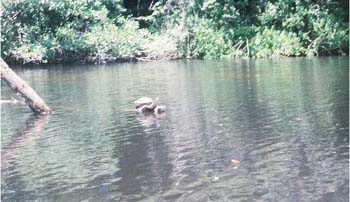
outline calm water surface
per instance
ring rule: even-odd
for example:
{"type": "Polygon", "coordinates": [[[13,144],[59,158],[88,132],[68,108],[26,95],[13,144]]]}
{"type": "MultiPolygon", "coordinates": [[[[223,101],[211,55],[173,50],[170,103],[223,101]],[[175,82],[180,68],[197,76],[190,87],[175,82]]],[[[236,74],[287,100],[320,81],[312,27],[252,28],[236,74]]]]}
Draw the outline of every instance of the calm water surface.
{"type": "MultiPolygon", "coordinates": [[[[120,64],[101,66],[51,66],[33,69],[17,69],[18,74],[29,83],[55,111],[53,115],[42,117],[33,115],[28,106],[14,105],[2,105],[1,116],[1,167],[2,201],[92,201],[198,201],[247,202],[251,201],[336,202],[348,201],[349,175],[349,66],[348,57],[327,57],[318,59],[292,58],[273,60],[234,60],[180,61],[120,64]],[[133,111],[133,101],[141,96],[160,97],[160,102],[167,106],[167,112],[161,118],[140,116],[133,111]],[[240,160],[240,164],[231,163],[232,159],[240,160]]],[[[3,99],[14,95],[4,84],[1,89],[3,99]]]]}

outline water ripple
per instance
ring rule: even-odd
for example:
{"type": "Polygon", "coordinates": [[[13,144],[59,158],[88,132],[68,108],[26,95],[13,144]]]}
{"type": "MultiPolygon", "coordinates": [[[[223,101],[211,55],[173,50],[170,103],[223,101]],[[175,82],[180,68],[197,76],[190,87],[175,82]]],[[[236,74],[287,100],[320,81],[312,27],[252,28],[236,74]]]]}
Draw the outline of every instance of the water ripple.
{"type": "MultiPolygon", "coordinates": [[[[33,84],[56,111],[53,115],[45,117],[32,116],[28,108],[12,106],[2,108],[2,194],[2,201],[224,201],[313,201],[322,202],[348,198],[349,161],[348,82],[348,60],[299,59],[282,59],[277,62],[269,60],[235,60],[181,61],[110,65],[101,67],[49,68],[43,72],[47,76],[32,78],[32,73],[39,70],[27,70],[20,73],[23,78],[31,78],[33,84]],[[133,101],[142,96],[160,97],[160,102],[167,106],[167,112],[161,117],[139,115],[134,110],[133,101]]],[[[3,90],[3,94],[10,95],[9,91],[3,90]]]]}

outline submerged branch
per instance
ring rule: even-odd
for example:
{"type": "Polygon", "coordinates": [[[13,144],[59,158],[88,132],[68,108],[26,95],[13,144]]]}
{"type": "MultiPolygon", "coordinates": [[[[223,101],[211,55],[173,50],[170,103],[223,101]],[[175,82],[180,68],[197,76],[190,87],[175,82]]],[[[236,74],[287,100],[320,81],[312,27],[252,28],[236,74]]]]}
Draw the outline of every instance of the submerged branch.
{"type": "Polygon", "coordinates": [[[25,104],[25,101],[24,100],[20,100],[13,98],[12,99],[6,100],[0,100],[0,104],[25,104]]]}

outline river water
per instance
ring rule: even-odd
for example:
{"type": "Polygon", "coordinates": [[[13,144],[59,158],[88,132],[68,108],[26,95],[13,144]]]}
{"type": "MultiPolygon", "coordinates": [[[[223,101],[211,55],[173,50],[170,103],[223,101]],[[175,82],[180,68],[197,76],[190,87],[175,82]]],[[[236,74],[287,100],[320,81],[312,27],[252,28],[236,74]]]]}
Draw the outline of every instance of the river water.
{"type": "MultiPolygon", "coordinates": [[[[248,60],[191,60],[117,64],[101,66],[65,65],[38,67],[31,69],[16,69],[17,73],[32,86],[55,111],[51,116],[34,116],[27,106],[3,104],[1,111],[1,169],[1,201],[148,201],[214,201],[247,202],[251,201],[336,202],[348,201],[349,177],[349,57],[326,57],[321,58],[299,58],[248,60]],[[167,112],[160,117],[139,115],[133,111],[133,101],[142,96],[159,97],[160,103],[167,106],[167,112]]],[[[2,99],[14,96],[7,86],[1,85],[2,99]]]]}

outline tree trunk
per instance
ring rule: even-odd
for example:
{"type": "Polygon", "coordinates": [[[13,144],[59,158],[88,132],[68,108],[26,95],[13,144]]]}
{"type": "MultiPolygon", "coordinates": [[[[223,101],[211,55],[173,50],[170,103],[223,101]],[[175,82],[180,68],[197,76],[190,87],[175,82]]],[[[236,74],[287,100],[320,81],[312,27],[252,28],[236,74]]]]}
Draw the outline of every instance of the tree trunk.
{"type": "Polygon", "coordinates": [[[19,93],[25,100],[25,101],[34,112],[45,115],[45,114],[49,114],[52,110],[48,107],[42,99],[26,82],[19,77],[17,75],[6,63],[0,56],[0,66],[1,80],[2,80],[8,84],[11,89],[17,93],[19,93]]]}

